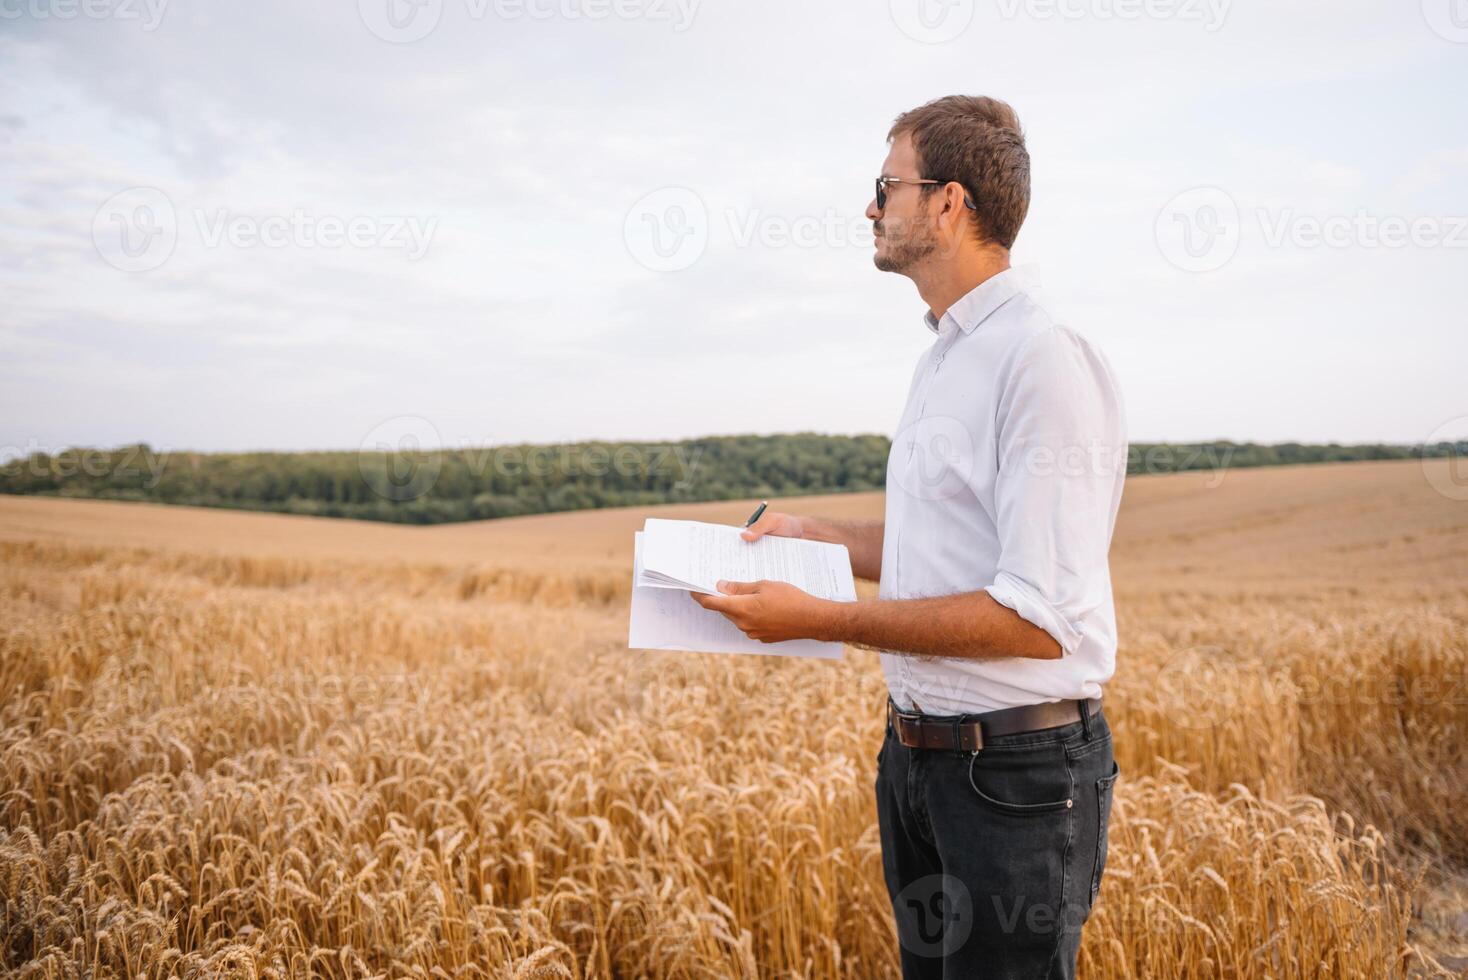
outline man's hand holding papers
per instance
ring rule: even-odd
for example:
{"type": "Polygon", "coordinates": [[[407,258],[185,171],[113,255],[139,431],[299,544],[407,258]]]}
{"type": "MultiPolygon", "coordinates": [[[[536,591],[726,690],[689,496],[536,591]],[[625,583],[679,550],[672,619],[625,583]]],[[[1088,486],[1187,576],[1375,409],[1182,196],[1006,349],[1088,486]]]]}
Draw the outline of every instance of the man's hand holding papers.
{"type": "Polygon", "coordinates": [[[722,595],[692,594],[692,599],[704,608],[722,614],[749,638],[766,643],[803,639],[823,640],[827,623],[831,616],[831,602],[817,598],[789,583],[769,580],[751,582],[718,581],[717,586],[722,595]]]}
{"type": "Polygon", "coordinates": [[[643,531],[636,533],[629,647],[739,653],[748,652],[835,659],[841,656],[842,644],[818,639],[831,602],[855,602],[855,589],[848,552],[843,545],[770,535],[751,542],[742,538],[742,528],[697,522],[648,519],[643,531]],[[759,624],[753,631],[743,630],[741,623],[759,624]]]}

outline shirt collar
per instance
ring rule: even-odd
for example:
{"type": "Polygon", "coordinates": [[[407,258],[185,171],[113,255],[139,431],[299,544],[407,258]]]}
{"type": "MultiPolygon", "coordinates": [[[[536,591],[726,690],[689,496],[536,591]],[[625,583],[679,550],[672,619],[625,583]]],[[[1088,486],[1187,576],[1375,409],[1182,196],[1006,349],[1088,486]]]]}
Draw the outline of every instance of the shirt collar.
{"type": "Polygon", "coordinates": [[[968,334],[1002,305],[1025,289],[1025,283],[1021,274],[1013,267],[990,277],[958,300],[947,310],[941,320],[934,318],[930,310],[924,313],[924,321],[929,330],[935,334],[940,334],[955,327],[968,334]]]}

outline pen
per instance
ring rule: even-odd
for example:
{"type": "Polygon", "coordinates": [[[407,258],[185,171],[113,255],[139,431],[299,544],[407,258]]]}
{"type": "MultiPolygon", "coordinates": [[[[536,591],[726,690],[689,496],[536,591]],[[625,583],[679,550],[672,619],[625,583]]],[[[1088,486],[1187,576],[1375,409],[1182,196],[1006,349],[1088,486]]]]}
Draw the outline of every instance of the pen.
{"type": "Polygon", "coordinates": [[[747,527],[751,526],[756,521],[757,521],[767,507],[768,501],[764,500],[758,507],[747,521],[744,526],[747,527]]]}

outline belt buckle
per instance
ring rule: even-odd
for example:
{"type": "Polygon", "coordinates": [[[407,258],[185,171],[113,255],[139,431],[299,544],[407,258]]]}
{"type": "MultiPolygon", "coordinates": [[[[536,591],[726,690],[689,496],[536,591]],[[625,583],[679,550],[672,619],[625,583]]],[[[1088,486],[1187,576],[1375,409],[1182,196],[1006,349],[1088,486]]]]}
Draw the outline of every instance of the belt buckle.
{"type": "Polygon", "coordinates": [[[983,749],[984,739],[982,723],[978,719],[968,723],[973,727],[975,743],[973,747],[970,751],[971,755],[976,755],[983,749]]]}
{"type": "Polygon", "coordinates": [[[919,724],[920,715],[908,713],[899,708],[889,699],[888,705],[889,719],[900,744],[907,748],[923,747],[921,735],[919,728],[916,744],[911,744],[907,741],[905,733],[911,730],[908,726],[919,724]]]}

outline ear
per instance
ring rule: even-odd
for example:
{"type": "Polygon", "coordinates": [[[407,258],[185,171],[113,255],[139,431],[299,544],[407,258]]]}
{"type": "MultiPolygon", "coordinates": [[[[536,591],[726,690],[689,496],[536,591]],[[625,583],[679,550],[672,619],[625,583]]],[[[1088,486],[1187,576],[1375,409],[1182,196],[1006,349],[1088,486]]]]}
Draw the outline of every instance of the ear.
{"type": "Polygon", "coordinates": [[[960,231],[967,232],[969,222],[973,220],[981,238],[984,238],[979,221],[976,205],[963,186],[955,182],[951,182],[943,188],[944,201],[941,213],[943,219],[952,220],[952,227],[960,231]]]}
{"type": "Polygon", "coordinates": [[[938,219],[943,223],[957,229],[961,229],[966,223],[969,212],[967,206],[967,195],[962,186],[954,182],[950,182],[942,187],[939,192],[942,202],[939,210],[938,219]]]}

